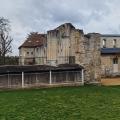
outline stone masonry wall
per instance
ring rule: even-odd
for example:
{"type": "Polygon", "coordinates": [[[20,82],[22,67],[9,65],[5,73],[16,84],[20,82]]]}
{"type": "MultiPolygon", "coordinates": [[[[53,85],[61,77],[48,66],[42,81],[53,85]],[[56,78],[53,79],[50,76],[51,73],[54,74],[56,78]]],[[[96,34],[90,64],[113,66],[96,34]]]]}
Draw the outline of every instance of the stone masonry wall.
{"type": "Polygon", "coordinates": [[[84,35],[83,31],[75,28],[72,24],[68,23],[66,23],[53,30],[49,31],[48,30],[47,37],[47,63],[51,65],[65,64],[67,63],[70,64],[69,61],[69,57],[75,57],[75,64],[77,64],[82,65],[85,69],[85,81],[88,83],[99,83],[101,78],[101,63],[100,44],[100,35],[96,33],[92,33],[85,35],[84,35]]]}
{"type": "Polygon", "coordinates": [[[85,66],[85,78],[86,82],[97,83],[97,82],[99,83],[101,79],[101,59],[100,44],[100,34],[94,33],[90,33],[92,34],[89,34],[85,36],[86,44],[85,43],[86,51],[85,66]]]}

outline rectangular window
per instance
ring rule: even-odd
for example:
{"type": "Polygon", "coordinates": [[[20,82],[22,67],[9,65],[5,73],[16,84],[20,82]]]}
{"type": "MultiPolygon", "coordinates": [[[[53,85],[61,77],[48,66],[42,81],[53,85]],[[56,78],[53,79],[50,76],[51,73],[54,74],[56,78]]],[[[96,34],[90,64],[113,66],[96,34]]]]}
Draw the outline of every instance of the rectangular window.
{"type": "Polygon", "coordinates": [[[29,55],[29,52],[27,52],[27,55],[29,55]]]}
{"type": "Polygon", "coordinates": [[[31,55],[33,55],[33,52],[31,52],[31,55]]]}
{"type": "Polygon", "coordinates": [[[113,60],[113,64],[118,64],[118,58],[114,58],[113,60]]]}
{"type": "Polygon", "coordinates": [[[69,64],[75,64],[75,56],[69,56],[69,64]]]}
{"type": "Polygon", "coordinates": [[[37,53],[39,49],[40,48],[36,48],[37,53]]]}
{"type": "Polygon", "coordinates": [[[113,41],[113,47],[116,48],[117,42],[115,38],[113,41]]]}
{"type": "Polygon", "coordinates": [[[106,39],[103,39],[103,48],[106,48],[106,39]]]}

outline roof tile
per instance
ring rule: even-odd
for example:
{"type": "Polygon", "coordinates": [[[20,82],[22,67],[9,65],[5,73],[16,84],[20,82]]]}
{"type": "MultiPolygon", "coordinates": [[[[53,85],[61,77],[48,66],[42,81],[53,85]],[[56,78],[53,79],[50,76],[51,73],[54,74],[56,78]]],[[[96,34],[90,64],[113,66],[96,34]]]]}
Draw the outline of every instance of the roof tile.
{"type": "Polygon", "coordinates": [[[39,47],[44,45],[44,43],[45,45],[47,41],[46,34],[43,34],[34,33],[30,34],[26,40],[19,48],[20,49],[22,47],[26,48],[29,47],[33,47],[34,48],[35,47],[39,47]]]}

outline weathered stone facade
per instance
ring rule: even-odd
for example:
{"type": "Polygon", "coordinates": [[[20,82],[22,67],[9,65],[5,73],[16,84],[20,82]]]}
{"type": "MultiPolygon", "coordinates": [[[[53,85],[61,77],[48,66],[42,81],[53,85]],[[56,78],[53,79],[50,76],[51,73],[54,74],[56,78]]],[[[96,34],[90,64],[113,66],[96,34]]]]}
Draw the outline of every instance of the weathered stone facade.
{"type": "Polygon", "coordinates": [[[75,28],[72,24],[68,23],[64,24],[54,30],[48,31],[47,36],[47,64],[52,65],[56,65],[68,63],[69,64],[77,64],[82,65],[85,69],[85,78],[86,82],[100,82],[101,76],[101,67],[100,48],[100,34],[94,33],[84,35],[83,31],[75,28]]]}
{"type": "Polygon", "coordinates": [[[102,77],[112,77],[118,75],[116,76],[120,75],[120,35],[112,34],[103,34],[105,35],[101,35],[101,73],[102,77]]]}
{"type": "Polygon", "coordinates": [[[32,33],[27,39],[19,48],[19,64],[22,65],[31,65],[29,64],[33,65],[35,64],[38,65],[45,65],[46,63],[46,35],[44,34],[32,33]]]}
{"type": "Polygon", "coordinates": [[[93,33],[89,34],[85,36],[86,42],[85,47],[86,45],[86,51],[85,49],[86,53],[85,51],[86,55],[85,59],[86,63],[85,61],[86,78],[87,82],[91,81],[91,82],[95,83],[93,82],[100,82],[101,78],[101,58],[100,43],[100,34],[96,33],[93,33]]]}
{"type": "Polygon", "coordinates": [[[105,34],[101,35],[101,48],[103,48],[103,40],[106,40],[106,47],[104,48],[115,48],[113,47],[118,48],[120,48],[120,35],[112,34],[105,34]],[[116,46],[114,46],[115,44],[114,45],[114,40],[116,40],[116,46]]]}
{"type": "Polygon", "coordinates": [[[73,27],[75,26],[71,26],[73,25],[69,23],[67,24],[62,25],[54,30],[48,31],[47,36],[47,63],[51,65],[55,65],[69,63],[79,63],[77,64],[81,63],[82,64],[83,62],[81,58],[81,60],[77,58],[76,60],[75,58],[76,56],[79,57],[78,55],[79,55],[78,53],[82,52],[84,55],[85,51],[84,46],[82,41],[84,40],[84,36],[83,31],[78,30],[73,27]]]}
{"type": "MultiPolygon", "coordinates": [[[[85,81],[88,83],[99,83],[101,78],[101,66],[100,40],[100,34],[96,33],[92,33],[85,35],[83,31],[84,30],[77,29],[70,23],[66,23],[62,25],[53,30],[48,31],[46,37],[47,35],[47,41],[45,49],[46,49],[44,55],[46,56],[41,56],[47,58],[45,63],[48,65],[54,66],[58,66],[60,64],[78,64],[84,67],[85,77],[85,81]]],[[[41,48],[42,46],[38,47],[41,48]]],[[[34,55],[37,56],[37,55],[38,54],[34,55]]],[[[41,52],[40,50],[39,53],[41,52]]],[[[36,58],[35,59],[36,61],[36,58]]]]}

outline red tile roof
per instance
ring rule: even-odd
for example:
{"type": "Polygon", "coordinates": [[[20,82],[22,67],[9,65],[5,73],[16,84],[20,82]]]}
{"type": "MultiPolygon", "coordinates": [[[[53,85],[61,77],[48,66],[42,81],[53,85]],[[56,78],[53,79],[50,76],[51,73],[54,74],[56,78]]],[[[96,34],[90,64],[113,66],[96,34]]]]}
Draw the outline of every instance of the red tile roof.
{"type": "Polygon", "coordinates": [[[21,47],[26,48],[30,48],[33,47],[31,48],[38,47],[45,45],[47,42],[46,34],[32,33],[28,36],[27,40],[19,47],[20,50],[21,47]]]}

